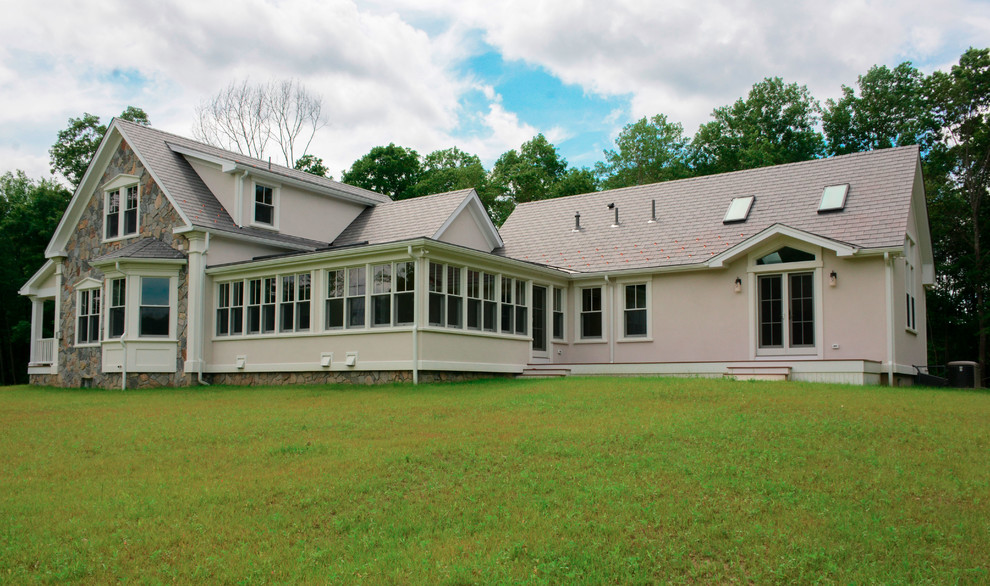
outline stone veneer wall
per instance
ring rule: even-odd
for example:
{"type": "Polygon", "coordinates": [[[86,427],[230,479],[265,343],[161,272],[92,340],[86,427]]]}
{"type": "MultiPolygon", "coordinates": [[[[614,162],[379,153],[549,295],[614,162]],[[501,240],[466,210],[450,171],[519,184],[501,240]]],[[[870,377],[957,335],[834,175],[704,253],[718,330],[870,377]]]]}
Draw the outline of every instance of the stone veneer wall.
{"type": "MultiPolygon", "coordinates": [[[[90,199],[66,247],[67,257],[63,263],[62,273],[60,337],[57,341],[59,374],[55,375],[31,375],[31,383],[64,387],[81,387],[84,379],[91,379],[91,386],[105,388],[120,388],[121,373],[102,373],[102,352],[100,347],[75,347],[77,305],[76,284],[88,277],[103,281],[105,274],[89,265],[89,261],[135,242],[135,238],[106,243],[102,242],[103,230],[104,185],[119,174],[138,175],[141,188],[139,207],[139,234],[136,238],[156,238],[177,249],[187,250],[186,238],[172,233],[173,228],[184,224],[181,219],[128,144],[122,141],[95,190],[89,195],[90,199]]],[[[186,355],[186,341],[188,286],[187,266],[183,266],[178,274],[177,328],[176,337],[179,341],[176,372],[167,374],[128,374],[128,387],[161,386],[182,386],[190,384],[190,378],[183,371],[183,362],[186,355]]]]}
{"type": "MultiPolygon", "coordinates": [[[[322,372],[251,373],[247,372],[210,374],[203,376],[212,384],[246,386],[268,386],[302,384],[383,384],[397,382],[411,383],[413,379],[412,371],[320,371],[322,372]]],[[[515,375],[506,374],[471,372],[435,371],[419,371],[419,383],[457,382],[487,378],[510,378],[515,375]]]]}

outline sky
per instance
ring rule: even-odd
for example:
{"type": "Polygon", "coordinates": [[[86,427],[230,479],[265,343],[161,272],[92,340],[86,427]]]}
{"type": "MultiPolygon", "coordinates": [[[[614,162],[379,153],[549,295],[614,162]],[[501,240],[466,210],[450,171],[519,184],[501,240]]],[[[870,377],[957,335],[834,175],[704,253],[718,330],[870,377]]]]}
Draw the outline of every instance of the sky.
{"type": "Polygon", "coordinates": [[[969,46],[990,47],[990,3],[986,0],[758,0],[503,0],[241,0],[233,3],[208,0],[0,0],[0,173],[21,169],[34,178],[50,176],[48,150],[69,118],[92,112],[107,122],[131,104],[145,110],[156,128],[192,137],[197,106],[236,79],[257,82],[294,78],[323,100],[327,123],[315,137],[309,152],[323,159],[335,177],[375,146],[393,143],[425,153],[454,146],[479,156],[488,169],[500,154],[543,132],[572,166],[593,166],[627,123],[662,112],[692,136],[714,108],[732,103],[763,78],[776,76],[808,87],[818,100],[836,97],[874,65],[894,66],[908,60],[925,72],[949,68],[969,46]]]}

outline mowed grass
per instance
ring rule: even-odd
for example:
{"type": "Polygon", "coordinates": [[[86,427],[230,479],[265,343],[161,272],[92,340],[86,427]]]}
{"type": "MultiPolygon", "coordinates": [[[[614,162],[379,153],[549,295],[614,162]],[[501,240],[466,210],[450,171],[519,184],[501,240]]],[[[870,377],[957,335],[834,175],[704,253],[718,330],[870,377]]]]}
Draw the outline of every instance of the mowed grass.
{"type": "Polygon", "coordinates": [[[969,391],[651,378],[571,378],[564,380],[506,380],[442,385],[364,387],[222,388],[134,391],[64,390],[19,387],[0,389],[0,582],[269,583],[726,583],[987,583],[990,579],[990,393],[969,391]]]}

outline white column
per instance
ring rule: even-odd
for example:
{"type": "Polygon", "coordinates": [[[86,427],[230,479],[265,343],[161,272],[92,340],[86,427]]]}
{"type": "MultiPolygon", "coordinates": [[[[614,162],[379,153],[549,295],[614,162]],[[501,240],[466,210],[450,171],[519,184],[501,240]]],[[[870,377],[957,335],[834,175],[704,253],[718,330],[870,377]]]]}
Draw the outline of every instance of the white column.
{"type": "Polygon", "coordinates": [[[202,364],[203,356],[205,329],[205,260],[206,245],[205,234],[197,232],[190,232],[185,234],[189,242],[188,267],[186,343],[187,353],[184,369],[186,373],[198,373],[202,364]]]}

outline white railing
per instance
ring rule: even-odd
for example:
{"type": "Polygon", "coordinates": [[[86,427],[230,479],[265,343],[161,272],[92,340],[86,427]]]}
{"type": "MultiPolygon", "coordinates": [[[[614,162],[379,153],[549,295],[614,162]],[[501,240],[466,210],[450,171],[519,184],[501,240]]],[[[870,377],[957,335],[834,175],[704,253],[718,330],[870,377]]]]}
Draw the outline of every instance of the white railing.
{"type": "Polygon", "coordinates": [[[36,364],[50,364],[54,361],[55,340],[52,338],[44,338],[36,340],[35,345],[35,351],[32,362],[36,364]]]}

